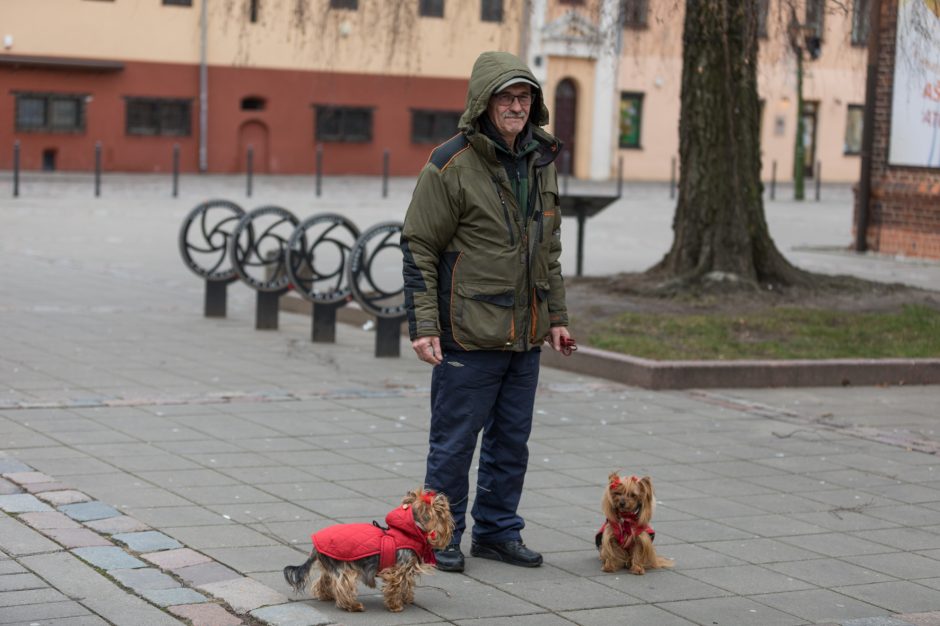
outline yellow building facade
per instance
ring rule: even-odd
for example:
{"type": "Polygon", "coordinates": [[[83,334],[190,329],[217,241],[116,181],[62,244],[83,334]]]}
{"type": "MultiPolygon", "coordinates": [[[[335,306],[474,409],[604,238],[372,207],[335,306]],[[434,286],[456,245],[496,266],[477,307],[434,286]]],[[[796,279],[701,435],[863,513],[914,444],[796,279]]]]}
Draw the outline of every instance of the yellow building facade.
{"type": "MultiPolygon", "coordinates": [[[[578,177],[605,181],[616,175],[619,161],[627,180],[669,180],[677,156],[683,3],[676,0],[1,0],[0,5],[0,83],[0,146],[19,141],[23,169],[90,170],[94,144],[101,142],[106,169],[122,171],[168,171],[175,148],[184,171],[234,172],[245,168],[245,150],[252,149],[256,172],[310,173],[319,146],[327,174],[376,174],[385,150],[391,154],[392,174],[415,175],[436,143],[449,136],[464,105],[467,78],[478,53],[496,48],[523,56],[542,83],[552,119],[550,127],[569,147],[560,164],[578,177]]],[[[859,172],[856,145],[864,92],[865,48],[853,43],[853,13],[825,12],[819,58],[805,63],[804,96],[810,171],[820,161],[825,181],[856,181],[859,172]]],[[[775,162],[777,180],[791,179],[796,121],[796,63],[787,40],[782,0],[768,0],[759,69],[764,177],[769,180],[775,162]]],[[[1,149],[0,168],[12,168],[10,149],[1,149]]],[[[812,8],[799,4],[798,16],[805,21],[812,8]]]]}

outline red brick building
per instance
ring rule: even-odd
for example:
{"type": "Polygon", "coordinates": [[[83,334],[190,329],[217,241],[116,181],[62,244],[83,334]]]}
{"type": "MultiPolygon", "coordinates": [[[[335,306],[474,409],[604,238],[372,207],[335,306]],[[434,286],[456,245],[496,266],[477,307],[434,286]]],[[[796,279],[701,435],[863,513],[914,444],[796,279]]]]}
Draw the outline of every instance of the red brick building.
{"type": "Polygon", "coordinates": [[[868,180],[869,194],[863,180],[856,195],[855,224],[859,247],[883,253],[919,257],[940,258],[940,63],[940,54],[924,60],[924,71],[911,71],[911,62],[919,59],[902,57],[903,64],[898,64],[899,55],[905,55],[905,37],[920,32],[930,33],[933,45],[940,47],[940,5],[932,0],[881,0],[877,23],[877,40],[871,43],[877,78],[874,88],[874,105],[871,113],[872,127],[871,172],[868,180]],[[904,97],[904,91],[912,91],[913,97],[904,97]],[[907,125],[911,132],[906,135],[901,132],[907,125]],[[911,27],[914,19],[919,28],[911,27]]]}

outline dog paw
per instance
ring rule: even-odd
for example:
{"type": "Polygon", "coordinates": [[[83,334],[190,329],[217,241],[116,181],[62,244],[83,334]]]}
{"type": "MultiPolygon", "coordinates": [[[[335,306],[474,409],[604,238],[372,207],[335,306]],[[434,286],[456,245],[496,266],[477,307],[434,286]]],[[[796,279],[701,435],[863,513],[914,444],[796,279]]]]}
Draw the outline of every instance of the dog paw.
{"type": "Polygon", "coordinates": [[[630,568],[630,572],[636,575],[643,575],[645,574],[645,570],[643,567],[639,566],[634,566],[630,568]]]}

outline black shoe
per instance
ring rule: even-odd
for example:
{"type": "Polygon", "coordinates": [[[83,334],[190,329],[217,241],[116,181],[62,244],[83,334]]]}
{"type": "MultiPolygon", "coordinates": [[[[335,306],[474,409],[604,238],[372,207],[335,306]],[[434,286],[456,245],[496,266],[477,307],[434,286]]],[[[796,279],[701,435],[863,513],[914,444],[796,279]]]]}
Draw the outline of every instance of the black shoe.
{"type": "Polygon", "coordinates": [[[434,550],[436,564],[436,568],[441,571],[454,572],[464,572],[465,560],[459,544],[452,544],[441,550],[434,550]]]}
{"type": "Polygon", "coordinates": [[[542,555],[526,547],[522,542],[517,540],[500,543],[486,543],[473,541],[471,545],[471,556],[496,560],[523,567],[539,567],[543,561],[542,555]]]}

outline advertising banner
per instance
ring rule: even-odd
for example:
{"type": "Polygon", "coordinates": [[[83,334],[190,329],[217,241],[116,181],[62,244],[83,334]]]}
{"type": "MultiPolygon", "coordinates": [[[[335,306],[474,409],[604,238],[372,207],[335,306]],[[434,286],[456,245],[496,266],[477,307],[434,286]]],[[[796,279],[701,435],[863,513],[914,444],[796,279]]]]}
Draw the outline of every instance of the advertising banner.
{"type": "Polygon", "coordinates": [[[895,165],[940,168],[940,0],[899,0],[891,124],[889,163],[895,165]]]}

